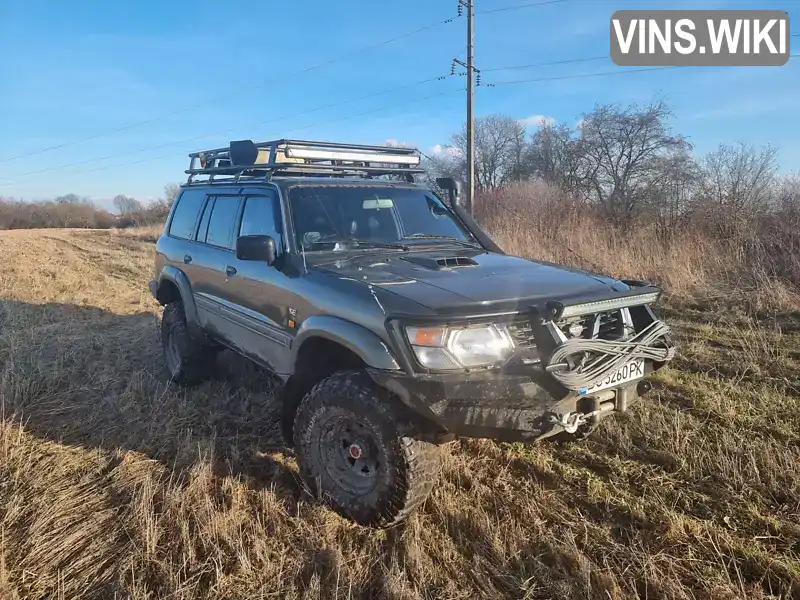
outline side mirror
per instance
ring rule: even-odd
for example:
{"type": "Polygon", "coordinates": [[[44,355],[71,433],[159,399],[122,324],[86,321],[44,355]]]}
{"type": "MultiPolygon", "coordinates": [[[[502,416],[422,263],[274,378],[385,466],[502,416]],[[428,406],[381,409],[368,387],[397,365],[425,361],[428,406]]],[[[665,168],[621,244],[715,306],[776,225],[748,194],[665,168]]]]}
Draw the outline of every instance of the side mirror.
{"type": "Polygon", "coordinates": [[[461,181],[455,178],[449,177],[436,178],[437,184],[448,193],[448,197],[450,204],[454,207],[460,204],[462,195],[462,191],[463,185],[461,181]]]}
{"type": "Polygon", "coordinates": [[[277,252],[275,240],[271,236],[265,235],[249,235],[237,237],[236,245],[236,258],[242,260],[264,262],[271,266],[276,260],[277,252]]]}

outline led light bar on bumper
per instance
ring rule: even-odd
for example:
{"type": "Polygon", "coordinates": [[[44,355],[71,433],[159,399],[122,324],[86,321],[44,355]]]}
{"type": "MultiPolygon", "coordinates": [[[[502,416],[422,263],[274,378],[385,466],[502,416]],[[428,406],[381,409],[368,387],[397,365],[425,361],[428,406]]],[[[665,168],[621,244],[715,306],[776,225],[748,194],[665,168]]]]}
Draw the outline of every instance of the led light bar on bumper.
{"type": "Polygon", "coordinates": [[[476,326],[405,327],[406,335],[417,359],[423,367],[435,370],[459,370],[469,368],[484,367],[499,364],[508,359],[514,351],[514,343],[505,325],[495,324],[485,324],[476,326]]]}
{"type": "Polygon", "coordinates": [[[635,296],[628,296],[620,298],[596,301],[569,306],[565,306],[562,310],[559,318],[565,318],[587,314],[610,311],[622,308],[652,304],[657,302],[661,294],[660,290],[659,292],[648,293],[635,296]]]}

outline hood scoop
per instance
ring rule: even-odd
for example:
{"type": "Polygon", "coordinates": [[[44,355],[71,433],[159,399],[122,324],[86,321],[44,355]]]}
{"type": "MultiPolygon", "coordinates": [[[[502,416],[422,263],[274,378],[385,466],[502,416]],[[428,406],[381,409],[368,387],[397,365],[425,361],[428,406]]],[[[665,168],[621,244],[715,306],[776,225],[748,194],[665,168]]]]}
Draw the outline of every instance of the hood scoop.
{"type": "Polygon", "coordinates": [[[401,259],[424,267],[433,270],[437,270],[453,268],[477,266],[477,262],[471,258],[467,257],[449,257],[435,258],[420,256],[403,256],[401,259]]]}

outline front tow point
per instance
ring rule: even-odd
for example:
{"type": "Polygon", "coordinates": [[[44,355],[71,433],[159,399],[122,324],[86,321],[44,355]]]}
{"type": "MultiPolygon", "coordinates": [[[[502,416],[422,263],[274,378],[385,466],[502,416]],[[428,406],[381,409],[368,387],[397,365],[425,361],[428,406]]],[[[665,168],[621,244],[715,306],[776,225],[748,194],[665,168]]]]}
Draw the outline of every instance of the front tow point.
{"type": "Polygon", "coordinates": [[[642,397],[652,390],[653,386],[652,382],[646,379],[644,379],[638,383],[637,388],[637,394],[642,397]]]}

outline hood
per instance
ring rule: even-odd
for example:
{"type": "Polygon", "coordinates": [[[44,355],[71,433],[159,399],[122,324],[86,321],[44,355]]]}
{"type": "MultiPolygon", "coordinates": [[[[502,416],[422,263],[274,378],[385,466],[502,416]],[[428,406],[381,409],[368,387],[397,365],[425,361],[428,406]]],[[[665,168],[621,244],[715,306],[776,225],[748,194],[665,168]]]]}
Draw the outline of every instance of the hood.
{"type": "Polygon", "coordinates": [[[628,290],[628,286],[616,280],[554,264],[484,251],[449,247],[439,249],[402,252],[379,252],[348,253],[337,258],[328,254],[308,261],[310,266],[339,277],[356,280],[404,297],[437,312],[444,313],[480,307],[482,313],[505,305],[534,304],[544,300],[575,301],[613,296],[628,290]]]}

